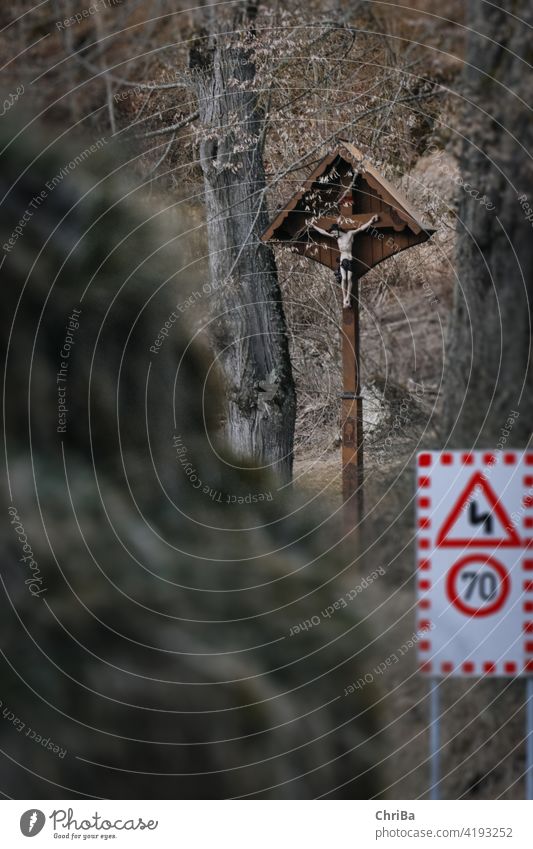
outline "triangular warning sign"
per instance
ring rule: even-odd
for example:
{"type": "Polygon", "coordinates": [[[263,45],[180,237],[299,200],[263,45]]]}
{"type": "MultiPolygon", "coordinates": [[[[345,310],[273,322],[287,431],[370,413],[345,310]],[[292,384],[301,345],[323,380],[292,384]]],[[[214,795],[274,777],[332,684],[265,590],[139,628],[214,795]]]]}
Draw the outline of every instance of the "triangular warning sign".
{"type": "Polygon", "coordinates": [[[488,546],[495,547],[518,547],[522,545],[512,521],[482,472],[478,471],[473,475],[437,534],[435,546],[442,547],[488,546]]]}

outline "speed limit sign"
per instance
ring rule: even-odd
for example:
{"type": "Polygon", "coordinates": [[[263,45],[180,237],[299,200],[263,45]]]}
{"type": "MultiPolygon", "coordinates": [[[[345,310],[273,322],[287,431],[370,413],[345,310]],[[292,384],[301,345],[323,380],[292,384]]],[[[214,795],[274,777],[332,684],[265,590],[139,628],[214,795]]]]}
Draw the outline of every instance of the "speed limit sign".
{"type": "Polygon", "coordinates": [[[432,676],[470,676],[495,675],[512,677],[533,673],[533,453],[511,452],[421,452],[417,459],[417,562],[419,657],[421,671],[432,676]]]}
{"type": "Polygon", "coordinates": [[[446,578],[446,594],[450,603],[463,613],[473,617],[489,616],[495,613],[503,607],[508,596],[511,584],[508,572],[502,564],[494,558],[477,554],[461,558],[448,572],[446,578]]]}

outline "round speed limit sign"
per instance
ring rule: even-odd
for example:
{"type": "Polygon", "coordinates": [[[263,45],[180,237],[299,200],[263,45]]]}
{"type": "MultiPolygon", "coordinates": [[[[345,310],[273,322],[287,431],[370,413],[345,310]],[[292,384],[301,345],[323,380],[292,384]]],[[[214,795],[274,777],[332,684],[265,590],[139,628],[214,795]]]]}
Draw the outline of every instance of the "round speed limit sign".
{"type": "Polygon", "coordinates": [[[493,557],[482,554],[472,554],[457,561],[449,571],[446,578],[446,594],[451,604],[464,614],[473,617],[484,617],[495,613],[501,609],[508,597],[510,590],[510,580],[508,572],[502,564],[493,557]]]}

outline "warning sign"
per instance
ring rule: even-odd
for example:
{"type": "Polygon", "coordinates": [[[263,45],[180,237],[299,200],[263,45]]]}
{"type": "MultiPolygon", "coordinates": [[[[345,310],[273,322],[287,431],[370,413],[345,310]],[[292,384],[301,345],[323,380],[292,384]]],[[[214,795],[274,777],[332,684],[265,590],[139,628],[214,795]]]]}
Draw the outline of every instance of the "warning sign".
{"type": "Polygon", "coordinates": [[[486,675],[515,676],[533,673],[533,452],[455,452],[425,452],[418,455],[417,536],[418,629],[428,633],[419,643],[421,671],[434,676],[475,676],[486,675]]]}
{"type": "Polygon", "coordinates": [[[511,518],[499,500],[488,480],[485,472],[479,471],[472,473],[466,487],[459,497],[439,531],[436,545],[461,547],[466,546],[489,546],[500,545],[517,547],[521,545],[520,540],[511,518]]]}

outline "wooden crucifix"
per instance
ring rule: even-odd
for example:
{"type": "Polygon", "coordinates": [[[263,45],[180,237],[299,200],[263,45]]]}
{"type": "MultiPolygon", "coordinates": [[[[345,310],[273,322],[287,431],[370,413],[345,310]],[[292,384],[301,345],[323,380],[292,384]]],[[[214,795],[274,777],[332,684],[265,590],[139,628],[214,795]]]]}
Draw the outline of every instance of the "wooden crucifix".
{"type": "Polygon", "coordinates": [[[435,230],[421,223],[421,218],[404,196],[381,175],[358,148],[344,140],[330,153],[324,157],[296,192],[277,214],[262,236],[263,240],[291,245],[292,249],[336,271],[339,267],[338,241],[329,232],[334,225],[340,226],[343,231],[356,230],[378,215],[377,221],[354,237],[352,244],[352,291],[349,306],[343,307],[341,332],[343,383],[341,419],[342,431],[342,483],[345,525],[348,532],[356,528],[364,515],[363,482],[363,403],[361,395],[360,322],[359,279],[374,266],[391,256],[428,240],[435,230]]]}

